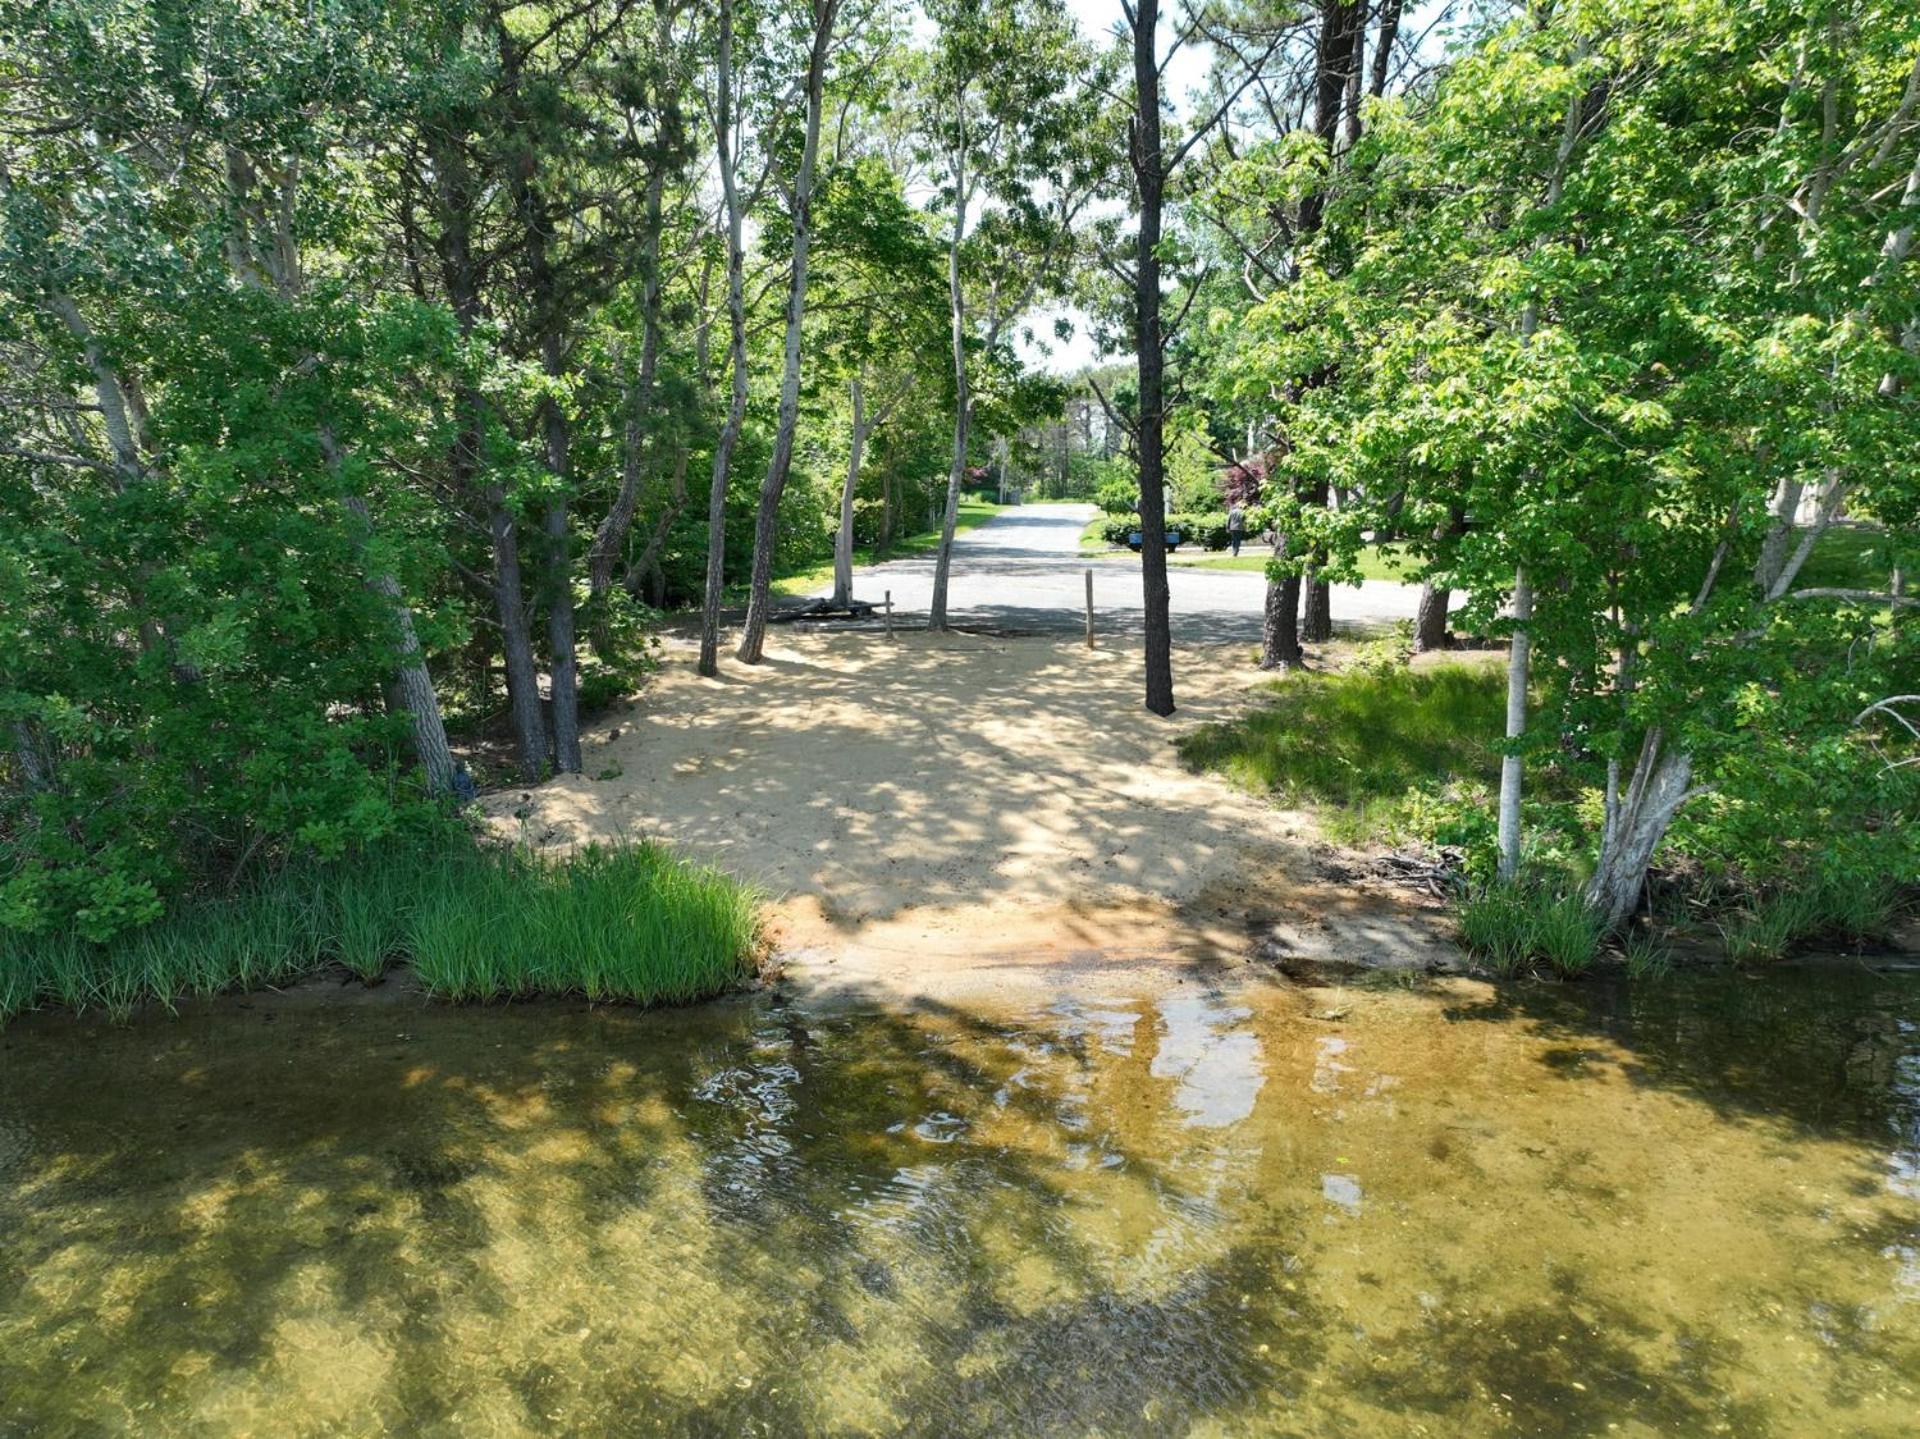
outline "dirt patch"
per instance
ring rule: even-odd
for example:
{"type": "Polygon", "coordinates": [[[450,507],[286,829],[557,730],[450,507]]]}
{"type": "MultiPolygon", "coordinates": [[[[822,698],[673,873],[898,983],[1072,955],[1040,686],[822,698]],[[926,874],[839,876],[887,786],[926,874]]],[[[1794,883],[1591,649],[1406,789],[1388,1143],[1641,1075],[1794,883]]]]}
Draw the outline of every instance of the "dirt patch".
{"type": "Polygon", "coordinates": [[[762,887],[793,972],[921,992],[967,974],[1064,965],[1233,965],[1276,954],[1426,966],[1447,953],[1437,918],[1395,896],[1327,880],[1329,854],[1307,815],[1278,808],[1178,764],[1174,741],[1198,724],[1232,715],[1261,677],[1242,645],[1187,649],[1175,657],[1179,715],[1163,721],[1143,711],[1139,655],[1055,638],[783,633],[759,668],[728,664],[717,681],[697,676],[689,647],[670,641],[663,670],[639,701],[596,722],[585,739],[585,774],[488,797],[485,808],[501,828],[542,846],[618,837],[661,839],[762,887]]]}

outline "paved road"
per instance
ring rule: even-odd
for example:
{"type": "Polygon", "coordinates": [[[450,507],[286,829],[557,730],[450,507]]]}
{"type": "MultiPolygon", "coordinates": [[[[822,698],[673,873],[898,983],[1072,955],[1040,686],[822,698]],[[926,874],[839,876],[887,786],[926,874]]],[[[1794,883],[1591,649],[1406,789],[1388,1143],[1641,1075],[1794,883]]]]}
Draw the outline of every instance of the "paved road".
{"type": "MultiPolygon", "coordinates": [[[[1139,564],[1133,557],[1091,558],[1078,551],[1080,532],[1097,511],[1081,504],[1033,504],[1008,511],[956,539],[948,611],[955,624],[1050,632],[1078,632],[1083,623],[1085,569],[1094,570],[1096,621],[1103,632],[1139,633],[1143,620],[1139,564]]],[[[1175,642],[1235,642],[1259,639],[1265,584],[1261,573],[1172,567],[1169,574],[1175,642]]],[[[891,589],[895,609],[916,620],[925,616],[931,597],[934,555],[928,554],[855,569],[854,596],[877,602],[891,589]]],[[[1371,581],[1360,587],[1335,586],[1332,603],[1336,623],[1376,624],[1415,616],[1418,587],[1371,581]]]]}

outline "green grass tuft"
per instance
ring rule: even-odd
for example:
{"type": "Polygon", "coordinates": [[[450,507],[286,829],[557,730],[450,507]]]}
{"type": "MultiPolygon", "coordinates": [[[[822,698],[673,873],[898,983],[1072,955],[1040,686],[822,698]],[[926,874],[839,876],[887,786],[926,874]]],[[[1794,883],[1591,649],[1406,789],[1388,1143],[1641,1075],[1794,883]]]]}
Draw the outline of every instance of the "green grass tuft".
{"type": "Polygon", "coordinates": [[[1637,931],[1626,938],[1622,947],[1622,956],[1629,979],[1637,981],[1663,980],[1670,975],[1674,966],[1673,951],[1657,937],[1637,931]]]}
{"type": "Polygon", "coordinates": [[[0,931],[0,1021],[27,1009],[50,1006],[124,1016],[143,1003],[285,984],[339,965],[371,983],[397,963],[410,962],[428,992],[449,999],[482,1000],[558,993],[647,1004],[691,1001],[733,989],[750,976],[757,923],[755,894],[717,871],[689,864],[652,844],[620,844],[558,857],[471,847],[379,850],[338,863],[292,867],[233,894],[183,905],[155,924],[96,946],[64,935],[26,936],[0,931]]]}
{"type": "Polygon", "coordinates": [[[1804,944],[1819,942],[1862,945],[1886,940],[1901,909],[1901,896],[1892,882],[1877,876],[1849,874],[1806,883],[1766,895],[1722,924],[1722,942],[1727,958],[1735,964],[1767,963],[1782,959],[1804,944]]]}
{"type": "Polygon", "coordinates": [[[1574,977],[1586,971],[1597,957],[1602,936],[1601,920],[1579,894],[1560,894],[1541,886],[1529,884],[1494,884],[1469,897],[1460,907],[1459,926],[1461,941],[1499,976],[1509,977],[1544,966],[1561,977],[1574,977]]]}

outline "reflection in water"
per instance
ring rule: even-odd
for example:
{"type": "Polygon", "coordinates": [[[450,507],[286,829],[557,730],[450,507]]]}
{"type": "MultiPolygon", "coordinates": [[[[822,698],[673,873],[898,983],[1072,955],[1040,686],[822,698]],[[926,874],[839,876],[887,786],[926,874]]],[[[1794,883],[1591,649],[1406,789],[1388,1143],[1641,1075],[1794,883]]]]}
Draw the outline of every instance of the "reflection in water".
{"type": "Polygon", "coordinates": [[[769,999],[674,1013],[516,1009],[234,1010],[129,1029],[39,1021],[0,1034],[0,1436],[191,1433],[1169,1435],[1904,1435],[1920,1400],[1920,986],[1909,979],[1785,975],[1618,990],[1602,986],[1319,995],[1251,985],[1221,996],[1187,985],[1151,1001],[1092,995],[1035,1012],[804,1013],[769,999]]]}

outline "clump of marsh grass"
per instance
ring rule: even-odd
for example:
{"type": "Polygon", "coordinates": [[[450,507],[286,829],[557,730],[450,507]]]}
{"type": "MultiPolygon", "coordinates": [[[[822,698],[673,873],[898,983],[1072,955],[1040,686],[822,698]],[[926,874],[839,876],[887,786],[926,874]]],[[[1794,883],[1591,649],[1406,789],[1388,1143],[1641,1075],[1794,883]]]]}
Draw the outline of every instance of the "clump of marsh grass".
{"type": "Polygon", "coordinates": [[[1764,895],[1721,925],[1723,948],[1729,960],[1736,964],[1768,963],[1782,959],[1799,947],[1816,941],[1858,945],[1885,940],[1899,913],[1902,899],[1893,884],[1873,875],[1846,874],[1827,877],[1764,895]]]}
{"type": "Polygon", "coordinates": [[[734,988],[750,975],[757,927],[755,894],[719,872],[687,863],[653,844],[616,844],[555,857],[462,844],[379,849],[332,863],[291,866],[228,895],[186,902],[157,922],[98,946],[67,935],[24,936],[0,930],[0,1021],[26,1009],[49,1006],[123,1016],[148,1000],[172,1007],[179,998],[286,984],[339,965],[371,984],[395,964],[410,963],[426,990],[443,998],[480,1000],[559,993],[648,1004],[692,1001],[734,988]]]}
{"type": "Polygon", "coordinates": [[[1674,966],[1673,952],[1665,943],[1648,933],[1636,932],[1627,937],[1621,946],[1621,955],[1629,978],[1636,981],[1650,981],[1664,979],[1670,975],[1674,966]]]}
{"type": "Polygon", "coordinates": [[[1562,977],[1574,977],[1586,971],[1597,957],[1603,932],[1599,917],[1578,894],[1561,894],[1539,884],[1492,884],[1471,895],[1460,907],[1458,922],[1462,943],[1501,977],[1511,977],[1543,966],[1562,977]]]}

